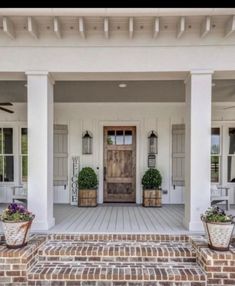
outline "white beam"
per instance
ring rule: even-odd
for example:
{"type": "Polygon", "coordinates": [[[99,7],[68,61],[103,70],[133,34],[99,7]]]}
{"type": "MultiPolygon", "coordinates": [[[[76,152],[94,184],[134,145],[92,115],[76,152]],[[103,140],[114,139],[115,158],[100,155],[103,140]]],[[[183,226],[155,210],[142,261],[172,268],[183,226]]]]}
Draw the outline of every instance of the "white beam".
{"type": "Polygon", "coordinates": [[[160,20],[157,16],[157,18],[155,18],[154,26],[153,37],[154,38],[156,38],[158,35],[160,31],[160,20]]]}
{"type": "Polygon", "coordinates": [[[133,38],[134,32],[134,20],[132,16],[130,19],[129,17],[129,38],[133,38]]]}
{"type": "Polygon", "coordinates": [[[104,34],[106,39],[110,38],[109,37],[109,22],[108,18],[105,18],[104,21],[104,34]]]}
{"type": "Polygon", "coordinates": [[[82,38],[85,38],[86,37],[85,30],[85,26],[83,17],[80,17],[79,20],[79,31],[82,38]]]}
{"type": "Polygon", "coordinates": [[[205,37],[211,30],[211,17],[207,16],[206,17],[202,22],[201,25],[201,35],[200,33],[201,38],[205,37]]]}
{"type": "Polygon", "coordinates": [[[177,36],[175,37],[180,38],[182,36],[185,31],[186,26],[186,22],[185,17],[180,17],[180,19],[177,25],[177,36]]]}
{"type": "Polygon", "coordinates": [[[150,17],[159,16],[178,16],[183,14],[185,16],[216,15],[228,15],[235,14],[235,8],[172,8],[155,8],[151,7],[151,8],[92,8],[63,8],[65,9],[57,8],[8,8],[0,9],[0,15],[5,16],[48,16],[52,17],[57,16],[71,16],[76,17],[80,16],[95,17],[99,16],[100,17],[108,16],[119,17],[127,16],[139,17],[152,16],[150,17]]]}
{"type": "Polygon", "coordinates": [[[33,37],[37,39],[39,36],[38,26],[36,22],[32,17],[28,17],[28,31],[33,37]]]}
{"type": "Polygon", "coordinates": [[[231,16],[226,24],[225,29],[225,37],[227,37],[231,35],[235,30],[235,15],[234,15],[232,16],[231,16]]]}
{"type": "Polygon", "coordinates": [[[58,18],[59,17],[54,17],[53,22],[53,28],[55,33],[58,38],[61,38],[62,36],[61,28],[61,24],[58,18]]]}
{"type": "Polygon", "coordinates": [[[3,30],[7,35],[8,36],[12,39],[16,38],[15,37],[15,30],[13,22],[7,17],[3,17],[3,30]]]}

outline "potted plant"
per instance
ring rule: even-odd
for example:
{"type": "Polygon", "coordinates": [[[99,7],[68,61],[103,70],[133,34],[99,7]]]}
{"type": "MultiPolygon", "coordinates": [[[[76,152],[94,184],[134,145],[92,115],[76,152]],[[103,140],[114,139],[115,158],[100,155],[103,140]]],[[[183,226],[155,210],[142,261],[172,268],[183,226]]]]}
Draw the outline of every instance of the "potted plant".
{"type": "Polygon", "coordinates": [[[158,169],[151,168],[146,171],[142,179],[143,191],[143,206],[149,206],[160,207],[162,206],[161,199],[162,195],[161,194],[162,192],[160,187],[162,182],[162,177],[158,169]]]}
{"type": "Polygon", "coordinates": [[[26,245],[29,239],[29,235],[32,222],[35,216],[35,215],[28,211],[24,206],[20,204],[12,203],[3,211],[0,217],[1,221],[2,221],[4,234],[5,236],[6,244],[8,248],[20,248],[26,245]]]}
{"type": "Polygon", "coordinates": [[[94,170],[90,167],[84,167],[80,172],[78,176],[78,186],[79,190],[78,195],[78,206],[97,206],[97,191],[98,181],[97,176],[94,170]]]}
{"type": "Polygon", "coordinates": [[[226,251],[229,250],[229,245],[231,241],[234,227],[234,217],[231,215],[227,215],[224,210],[220,208],[217,206],[212,206],[214,207],[209,207],[205,212],[205,213],[201,215],[201,219],[204,227],[209,248],[216,250],[222,251],[226,251]]]}

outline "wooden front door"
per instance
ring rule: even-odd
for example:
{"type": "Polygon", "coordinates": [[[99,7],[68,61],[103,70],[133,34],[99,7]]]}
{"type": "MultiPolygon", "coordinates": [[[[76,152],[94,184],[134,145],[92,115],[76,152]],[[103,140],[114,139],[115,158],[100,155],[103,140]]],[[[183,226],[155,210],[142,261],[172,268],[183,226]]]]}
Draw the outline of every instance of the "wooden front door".
{"type": "Polygon", "coordinates": [[[104,127],[104,202],[136,202],[136,127],[130,127],[126,126],[122,127],[118,127],[104,127]]]}

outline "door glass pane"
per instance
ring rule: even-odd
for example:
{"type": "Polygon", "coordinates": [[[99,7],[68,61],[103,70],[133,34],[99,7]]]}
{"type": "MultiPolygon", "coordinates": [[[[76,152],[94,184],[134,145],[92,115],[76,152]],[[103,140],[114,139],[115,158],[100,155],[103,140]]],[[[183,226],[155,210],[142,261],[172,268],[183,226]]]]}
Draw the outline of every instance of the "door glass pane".
{"type": "Polygon", "coordinates": [[[11,128],[3,128],[3,148],[4,154],[13,154],[13,129],[11,128]]]}
{"type": "Polygon", "coordinates": [[[3,180],[3,156],[0,156],[0,182],[4,181],[3,180]]]}
{"type": "Polygon", "coordinates": [[[27,181],[28,165],[28,157],[26,156],[22,156],[22,182],[26,182],[27,181]]]}
{"type": "Polygon", "coordinates": [[[211,154],[220,154],[220,129],[218,128],[212,128],[211,135],[211,154]]]}
{"type": "Polygon", "coordinates": [[[220,182],[219,181],[220,163],[219,165],[219,156],[211,156],[211,182],[216,183],[220,182]]]}
{"type": "Polygon", "coordinates": [[[116,133],[116,144],[119,145],[120,145],[124,144],[124,141],[123,130],[117,130],[116,133]]]}
{"type": "Polygon", "coordinates": [[[229,154],[235,154],[235,128],[229,128],[229,154]]]}
{"type": "Polygon", "coordinates": [[[125,144],[127,145],[131,145],[132,143],[132,131],[130,130],[126,130],[125,133],[125,144]]]}
{"type": "Polygon", "coordinates": [[[115,131],[113,130],[109,130],[108,133],[107,139],[107,143],[108,145],[112,145],[115,144],[115,131]]]}
{"type": "Polygon", "coordinates": [[[3,131],[1,127],[0,130],[0,154],[3,154],[2,146],[3,138],[3,131]]]}
{"type": "Polygon", "coordinates": [[[21,154],[26,154],[28,153],[28,149],[27,134],[27,128],[21,128],[21,154]]]}
{"type": "Polygon", "coordinates": [[[13,156],[5,156],[4,159],[4,181],[9,182],[14,181],[14,163],[13,156]]]}
{"type": "Polygon", "coordinates": [[[228,182],[235,182],[235,156],[228,156],[227,168],[228,174],[228,182]]]}

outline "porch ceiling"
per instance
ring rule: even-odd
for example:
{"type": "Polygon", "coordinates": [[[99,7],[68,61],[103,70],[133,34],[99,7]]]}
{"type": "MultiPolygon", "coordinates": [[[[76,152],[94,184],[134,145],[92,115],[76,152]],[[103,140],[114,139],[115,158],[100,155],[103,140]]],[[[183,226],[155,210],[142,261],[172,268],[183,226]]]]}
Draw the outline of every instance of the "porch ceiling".
{"type": "MultiPolygon", "coordinates": [[[[161,80],[155,81],[151,80],[145,81],[112,81],[56,81],[55,86],[55,102],[185,102],[185,89],[183,80],[161,80]],[[123,88],[118,87],[120,83],[125,83],[127,86],[123,88]]],[[[26,81],[0,81],[0,101],[23,102],[27,102],[27,90],[26,81]]],[[[213,80],[212,89],[212,102],[235,102],[235,80],[213,80]]]]}

